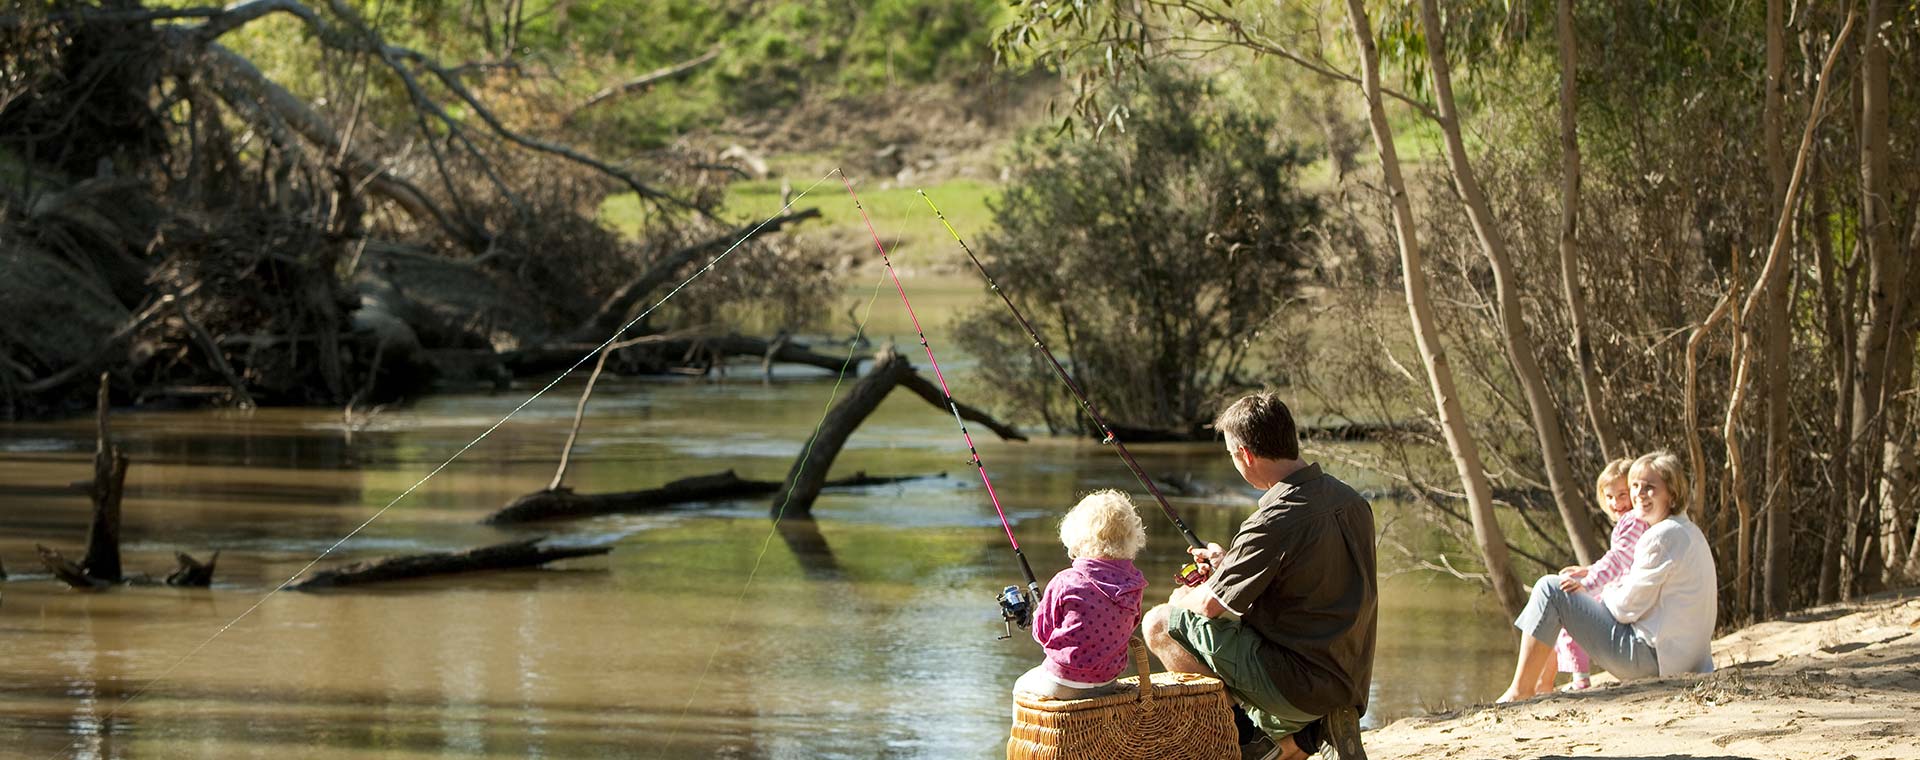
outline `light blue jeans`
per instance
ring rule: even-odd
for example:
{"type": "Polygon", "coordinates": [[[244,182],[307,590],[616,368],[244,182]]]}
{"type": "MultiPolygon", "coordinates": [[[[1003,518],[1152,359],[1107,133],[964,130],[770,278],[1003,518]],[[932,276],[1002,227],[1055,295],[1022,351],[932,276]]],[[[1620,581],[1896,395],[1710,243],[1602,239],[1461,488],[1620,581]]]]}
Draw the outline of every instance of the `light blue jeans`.
{"type": "Polygon", "coordinates": [[[1593,665],[1604,669],[1622,681],[1659,675],[1656,651],[1638,636],[1631,625],[1618,622],[1602,602],[1589,595],[1565,592],[1561,587],[1562,575],[1546,575],[1535,584],[1529,600],[1514,626],[1550,648],[1555,645],[1559,632],[1564,629],[1588,654],[1593,665]]]}

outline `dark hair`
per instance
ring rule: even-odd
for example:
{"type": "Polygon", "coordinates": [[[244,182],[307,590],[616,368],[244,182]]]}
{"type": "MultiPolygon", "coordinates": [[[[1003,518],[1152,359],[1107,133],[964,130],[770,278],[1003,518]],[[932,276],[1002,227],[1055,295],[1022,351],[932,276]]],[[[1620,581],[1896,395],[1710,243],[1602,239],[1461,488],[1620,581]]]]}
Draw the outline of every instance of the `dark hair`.
{"type": "Polygon", "coordinates": [[[1267,459],[1299,459],[1300,453],[1296,424],[1288,408],[1276,394],[1263,392],[1247,395],[1237,400],[1220,413],[1213,423],[1214,428],[1227,435],[1257,456],[1267,459]]]}

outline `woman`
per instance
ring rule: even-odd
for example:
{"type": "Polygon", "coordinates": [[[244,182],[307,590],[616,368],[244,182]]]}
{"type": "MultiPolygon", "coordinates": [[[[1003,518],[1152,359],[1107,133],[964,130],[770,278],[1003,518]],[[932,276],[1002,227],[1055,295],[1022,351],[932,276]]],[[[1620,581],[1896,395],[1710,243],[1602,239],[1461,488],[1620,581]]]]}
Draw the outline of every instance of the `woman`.
{"type": "Polygon", "coordinates": [[[1686,517],[1685,480],[1677,457],[1661,450],[1638,458],[1630,470],[1629,485],[1636,510],[1649,526],[1640,538],[1628,573],[1607,588],[1600,599],[1565,592],[1558,574],[1541,578],[1515,624],[1522,632],[1515,677],[1499,703],[1529,698],[1539,693],[1542,677],[1554,664],[1554,640],[1563,629],[1587,652],[1592,662],[1622,680],[1712,671],[1710,642],[1717,612],[1715,565],[1703,533],[1686,517]]]}

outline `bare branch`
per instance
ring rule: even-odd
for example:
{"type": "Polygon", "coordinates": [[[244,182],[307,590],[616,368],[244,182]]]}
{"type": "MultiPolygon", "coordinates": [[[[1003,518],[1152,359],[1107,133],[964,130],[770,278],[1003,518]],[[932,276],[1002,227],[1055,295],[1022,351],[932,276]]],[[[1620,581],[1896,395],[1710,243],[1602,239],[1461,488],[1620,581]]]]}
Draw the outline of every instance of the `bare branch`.
{"type": "Polygon", "coordinates": [[[716,47],[704,54],[690,60],[657,69],[620,84],[610,86],[601,90],[568,113],[564,120],[569,121],[580,112],[617,97],[650,88],[655,84],[682,76],[717,58],[722,49],[716,47]]]}

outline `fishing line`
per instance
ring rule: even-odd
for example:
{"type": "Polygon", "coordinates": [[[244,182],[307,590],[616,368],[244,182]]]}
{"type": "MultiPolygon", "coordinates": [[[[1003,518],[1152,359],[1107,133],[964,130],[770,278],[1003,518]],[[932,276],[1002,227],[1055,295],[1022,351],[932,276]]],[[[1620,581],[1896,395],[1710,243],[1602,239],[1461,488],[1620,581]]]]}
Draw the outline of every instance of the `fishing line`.
{"type": "MultiPolygon", "coordinates": [[[[1103,434],[1102,444],[1111,444],[1133,474],[1155,499],[1160,507],[1191,547],[1204,550],[1208,547],[1190,529],[1134,458],[1090,400],[1072,379],[1029,321],[999,285],[929,196],[922,190],[916,190],[952,237],[961,247],[975,268],[987,282],[991,291],[1000,297],[1050,364],[1055,373],[1103,434]]],[[[1184,585],[1197,585],[1209,569],[1190,562],[1176,577],[1184,585]]]]}
{"type": "Polygon", "coordinates": [[[1032,570],[1014,535],[982,460],[935,357],[929,341],[906,294],[896,271],[849,179],[842,173],[841,178],[868,229],[914,327],[950,409],[966,443],[970,456],[969,464],[975,466],[1009,540],[1027,586],[1027,595],[1023,598],[1018,587],[1009,586],[1002,592],[1000,602],[1004,619],[1008,626],[1006,638],[1011,637],[1012,624],[1017,623],[1023,629],[1029,625],[1032,603],[1040,598],[1040,590],[1032,570]]]}
{"type": "Polygon", "coordinates": [[[126,707],[264,604],[267,600],[288,587],[309,570],[378,519],[397,504],[426,483],[589,360],[697,279],[707,273],[770,223],[840,170],[837,168],[825,174],[806,189],[787,201],[779,210],[748,231],[745,235],[677,285],[658,301],[624,324],[608,339],[589,351],[560,374],[459,450],[293,574],[172,664],[159,675],[146,682],[99,721],[103,731],[111,731],[107,724],[126,707]]]}
{"type": "MultiPolygon", "coordinates": [[[[885,278],[881,275],[876,280],[862,317],[856,325],[856,331],[849,343],[849,350],[823,408],[823,412],[807,442],[798,461],[807,461],[827,418],[831,413],[838,391],[855,359],[885,278]]],[[[767,553],[797,486],[797,474],[788,483],[786,494],[774,516],[773,523],[752,566],[745,582],[730,609],[725,629],[731,629],[747,593],[767,553]]],[[[661,750],[662,754],[672,746],[716,658],[724,639],[717,639],[694,685],[692,691],[661,750]]]]}

